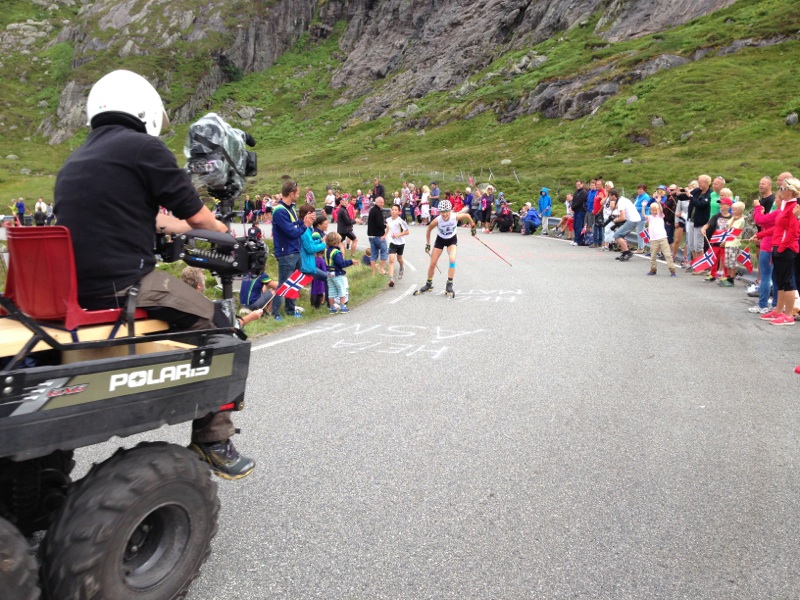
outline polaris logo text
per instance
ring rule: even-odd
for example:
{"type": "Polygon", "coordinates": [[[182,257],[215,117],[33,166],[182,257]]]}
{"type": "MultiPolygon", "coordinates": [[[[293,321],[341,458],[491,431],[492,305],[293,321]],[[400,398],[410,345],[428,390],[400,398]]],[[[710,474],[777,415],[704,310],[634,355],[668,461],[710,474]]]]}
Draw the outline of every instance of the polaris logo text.
{"type": "Polygon", "coordinates": [[[155,369],[144,370],[127,373],[121,373],[111,376],[109,384],[109,391],[114,391],[120,387],[135,388],[161,384],[165,382],[182,380],[205,376],[210,372],[209,367],[200,367],[193,370],[189,363],[180,365],[163,367],[159,370],[155,369]]]}

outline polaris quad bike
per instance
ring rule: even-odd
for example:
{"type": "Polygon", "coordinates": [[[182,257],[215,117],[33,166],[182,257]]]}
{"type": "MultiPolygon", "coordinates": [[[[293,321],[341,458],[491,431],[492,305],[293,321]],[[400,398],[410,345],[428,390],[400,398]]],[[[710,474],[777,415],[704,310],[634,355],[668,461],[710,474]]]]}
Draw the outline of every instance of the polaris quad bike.
{"type": "MultiPolygon", "coordinates": [[[[0,300],[5,315],[0,316],[0,600],[31,600],[43,596],[54,599],[159,600],[182,598],[209,554],[220,505],[210,467],[188,448],[166,443],[143,443],[131,449],[120,449],[78,481],[71,481],[74,449],[191,420],[211,412],[242,410],[249,365],[250,344],[237,328],[171,333],[164,322],[150,319],[129,300],[127,308],[89,312],[78,306],[74,264],[68,229],[61,227],[17,227],[8,229],[10,260],[6,289],[0,300]],[[46,531],[39,548],[39,568],[27,538],[38,531],[46,531]]],[[[231,280],[237,274],[262,272],[266,259],[264,244],[206,231],[193,231],[163,243],[159,253],[167,261],[180,260],[220,275],[225,296],[233,314],[231,280]]]]}

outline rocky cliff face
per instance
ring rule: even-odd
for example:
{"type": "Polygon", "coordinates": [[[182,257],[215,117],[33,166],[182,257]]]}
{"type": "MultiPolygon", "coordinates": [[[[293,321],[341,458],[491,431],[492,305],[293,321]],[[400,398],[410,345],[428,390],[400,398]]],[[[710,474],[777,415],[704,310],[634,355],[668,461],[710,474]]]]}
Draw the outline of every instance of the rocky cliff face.
{"type": "MultiPolygon", "coordinates": [[[[606,10],[604,0],[484,0],[457,2],[437,2],[429,0],[393,0],[378,2],[364,1],[348,3],[332,3],[320,12],[323,19],[347,17],[349,25],[340,45],[348,57],[332,82],[333,88],[344,88],[344,99],[351,99],[375,80],[391,78],[392,84],[366,99],[355,118],[369,119],[381,116],[405,98],[419,98],[432,91],[450,90],[462,84],[474,71],[486,66],[500,53],[533,45],[574,26],[584,23],[599,9],[603,12],[596,31],[610,41],[643,35],[682,23],[731,4],[732,0],[613,0],[606,10]]],[[[612,88],[605,88],[597,96],[606,96],[612,88]]],[[[524,68],[535,68],[535,61],[526,64],[524,68]]]]}
{"type": "MultiPolygon", "coordinates": [[[[228,80],[231,67],[246,73],[266,69],[307,30],[317,38],[329,35],[337,21],[348,23],[339,45],[345,57],[331,84],[342,92],[339,103],[362,97],[366,89],[375,89],[365,99],[354,118],[368,120],[391,113],[409,101],[433,91],[452,91],[455,95],[468,77],[504,52],[528,47],[574,26],[583,25],[598,11],[602,11],[596,32],[610,41],[641,35],[679,24],[731,4],[734,0],[491,0],[280,0],[255,0],[256,16],[243,21],[232,17],[231,10],[237,3],[205,3],[198,0],[84,0],[76,18],[61,27],[49,43],[68,42],[75,48],[73,66],[89,65],[100,57],[121,67],[138,57],[155,52],[175,53],[216,33],[234,39],[230,46],[216,50],[206,72],[199,76],[192,98],[177,109],[176,120],[189,120],[202,110],[208,98],[219,85],[228,80]]],[[[536,108],[551,116],[575,116],[574,96],[584,93],[590,110],[615,92],[616,81],[604,81],[595,74],[587,79],[549,84],[502,109],[506,119],[536,108]]],[[[65,84],[56,116],[43,121],[40,131],[54,143],[65,140],[82,125],[88,82],[75,80],[65,84]]],[[[538,67],[547,58],[531,54],[514,68],[524,70],[538,67]]],[[[173,81],[170,73],[147,74],[159,88],[168,89],[173,81]]],[[[25,29],[25,44],[37,43],[30,30],[25,29]]],[[[36,35],[41,36],[51,24],[43,24],[36,35]]],[[[55,0],[65,4],[75,0],[55,0]]]]}

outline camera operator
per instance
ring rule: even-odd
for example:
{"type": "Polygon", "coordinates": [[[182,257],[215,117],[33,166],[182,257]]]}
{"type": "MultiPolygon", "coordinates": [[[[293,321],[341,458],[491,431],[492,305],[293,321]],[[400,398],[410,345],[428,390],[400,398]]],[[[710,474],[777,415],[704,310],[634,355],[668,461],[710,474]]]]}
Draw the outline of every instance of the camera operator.
{"type": "MultiPolygon", "coordinates": [[[[55,188],[55,213],[59,223],[70,229],[77,273],[79,302],[87,310],[123,307],[130,289],[139,285],[137,307],[145,308],[151,316],[167,321],[173,329],[197,329],[232,326],[232,315],[226,314],[225,305],[214,303],[180,280],[155,269],[154,243],[156,231],[178,234],[195,228],[223,232],[228,230],[204,205],[186,172],[178,166],[175,156],[158,137],[168,120],[159,94],[146,79],[130,71],[118,70],[105,75],[92,87],[87,102],[88,124],[92,127],[85,143],[72,153],[58,173],[55,188]],[[161,205],[177,216],[159,214],[161,205]]],[[[254,469],[254,461],[238,454],[230,439],[235,431],[228,411],[208,415],[193,422],[192,446],[219,474],[232,479],[246,476],[254,469]]]]}

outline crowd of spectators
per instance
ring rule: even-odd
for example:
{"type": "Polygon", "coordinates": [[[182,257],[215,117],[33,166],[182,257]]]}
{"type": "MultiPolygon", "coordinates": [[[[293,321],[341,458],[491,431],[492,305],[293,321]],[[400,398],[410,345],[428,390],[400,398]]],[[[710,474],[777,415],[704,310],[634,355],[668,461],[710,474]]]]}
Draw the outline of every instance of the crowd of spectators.
{"type": "Polygon", "coordinates": [[[776,177],[777,195],[773,189],[773,179],[767,176],[760,179],[758,197],[753,201],[752,226],[745,214],[745,206],[727,185],[724,178],[701,175],[683,188],[676,184],[659,185],[650,196],[647,184],[638,184],[634,198],[626,198],[613,183],[599,178],[590,181],[587,188],[582,180],[576,181],[575,192],[566,195],[566,214],[549,232],[545,224],[542,235],[553,234],[571,239],[573,245],[621,253],[616,259],[625,262],[635,254],[651,256],[649,276],[657,273],[657,259],[665,260],[672,276],[679,267],[709,283],[716,283],[721,287],[733,287],[740,268],[752,269],[751,248],[758,250],[758,279],[746,290],[749,296],[758,298],[757,303],[747,310],[774,325],[794,325],[798,282],[800,278],[800,259],[798,255],[798,229],[800,182],[787,171],[776,177]],[[635,239],[636,249],[629,248],[629,235],[635,239]]]}
{"type": "MultiPolygon", "coordinates": [[[[386,187],[375,177],[372,189],[351,194],[328,187],[318,212],[316,197],[310,186],[305,188],[304,215],[311,211],[316,244],[323,245],[329,221],[334,223],[340,240],[335,246],[354,260],[359,242],[352,226],[370,221],[368,235],[372,258],[362,257],[379,275],[387,274],[385,221],[370,209],[396,206],[400,220],[411,225],[426,225],[439,214],[439,202],[448,200],[456,213],[469,214],[483,232],[517,232],[527,236],[536,232],[570,239],[574,246],[619,253],[618,260],[625,262],[636,253],[651,257],[650,275],[657,273],[657,258],[667,261],[671,276],[680,268],[724,287],[734,287],[739,266],[757,262],[759,278],[747,291],[758,300],[748,311],[779,326],[792,324],[799,270],[797,219],[793,218],[800,186],[788,171],[776,177],[777,199],[770,176],[760,179],[758,198],[753,202],[752,227],[746,225],[745,207],[727,186],[724,178],[701,175],[683,187],[677,184],[657,185],[651,195],[647,184],[638,184],[635,196],[628,198],[611,182],[598,177],[587,182],[576,180],[575,190],[565,196],[566,214],[553,224],[553,200],[547,187],[541,188],[536,203],[527,201],[516,212],[503,193],[490,184],[442,190],[435,180],[423,186],[405,181],[387,197],[386,187]],[[723,231],[730,231],[721,241],[717,239],[723,231]],[[751,262],[749,248],[758,254],[751,262]],[[629,247],[631,237],[636,246],[629,247]]],[[[254,236],[260,237],[259,225],[272,222],[275,208],[287,199],[282,194],[245,194],[240,215],[254,236]]],[[[20,197],[9,205],[17,224],[54,224],[53,205],[39,198],[31,210],[20,197]]],[[[316,279],[324,269],[324,252],[317,252],[316,279]]],[[[282,283],[292,270],[285,259],[277,283],[282,283]]],[[[271,281],[269,289],[251,290],[257,299],[277,285],[271,281]]],[[[279,316],[280,302],[273,302],[272,315],[279,316]]],[[[288,219],[295,229],[303,220],[288,219]]],[[[301,195],[296,188],[291,195],[295,198],[301,195]]]]}

